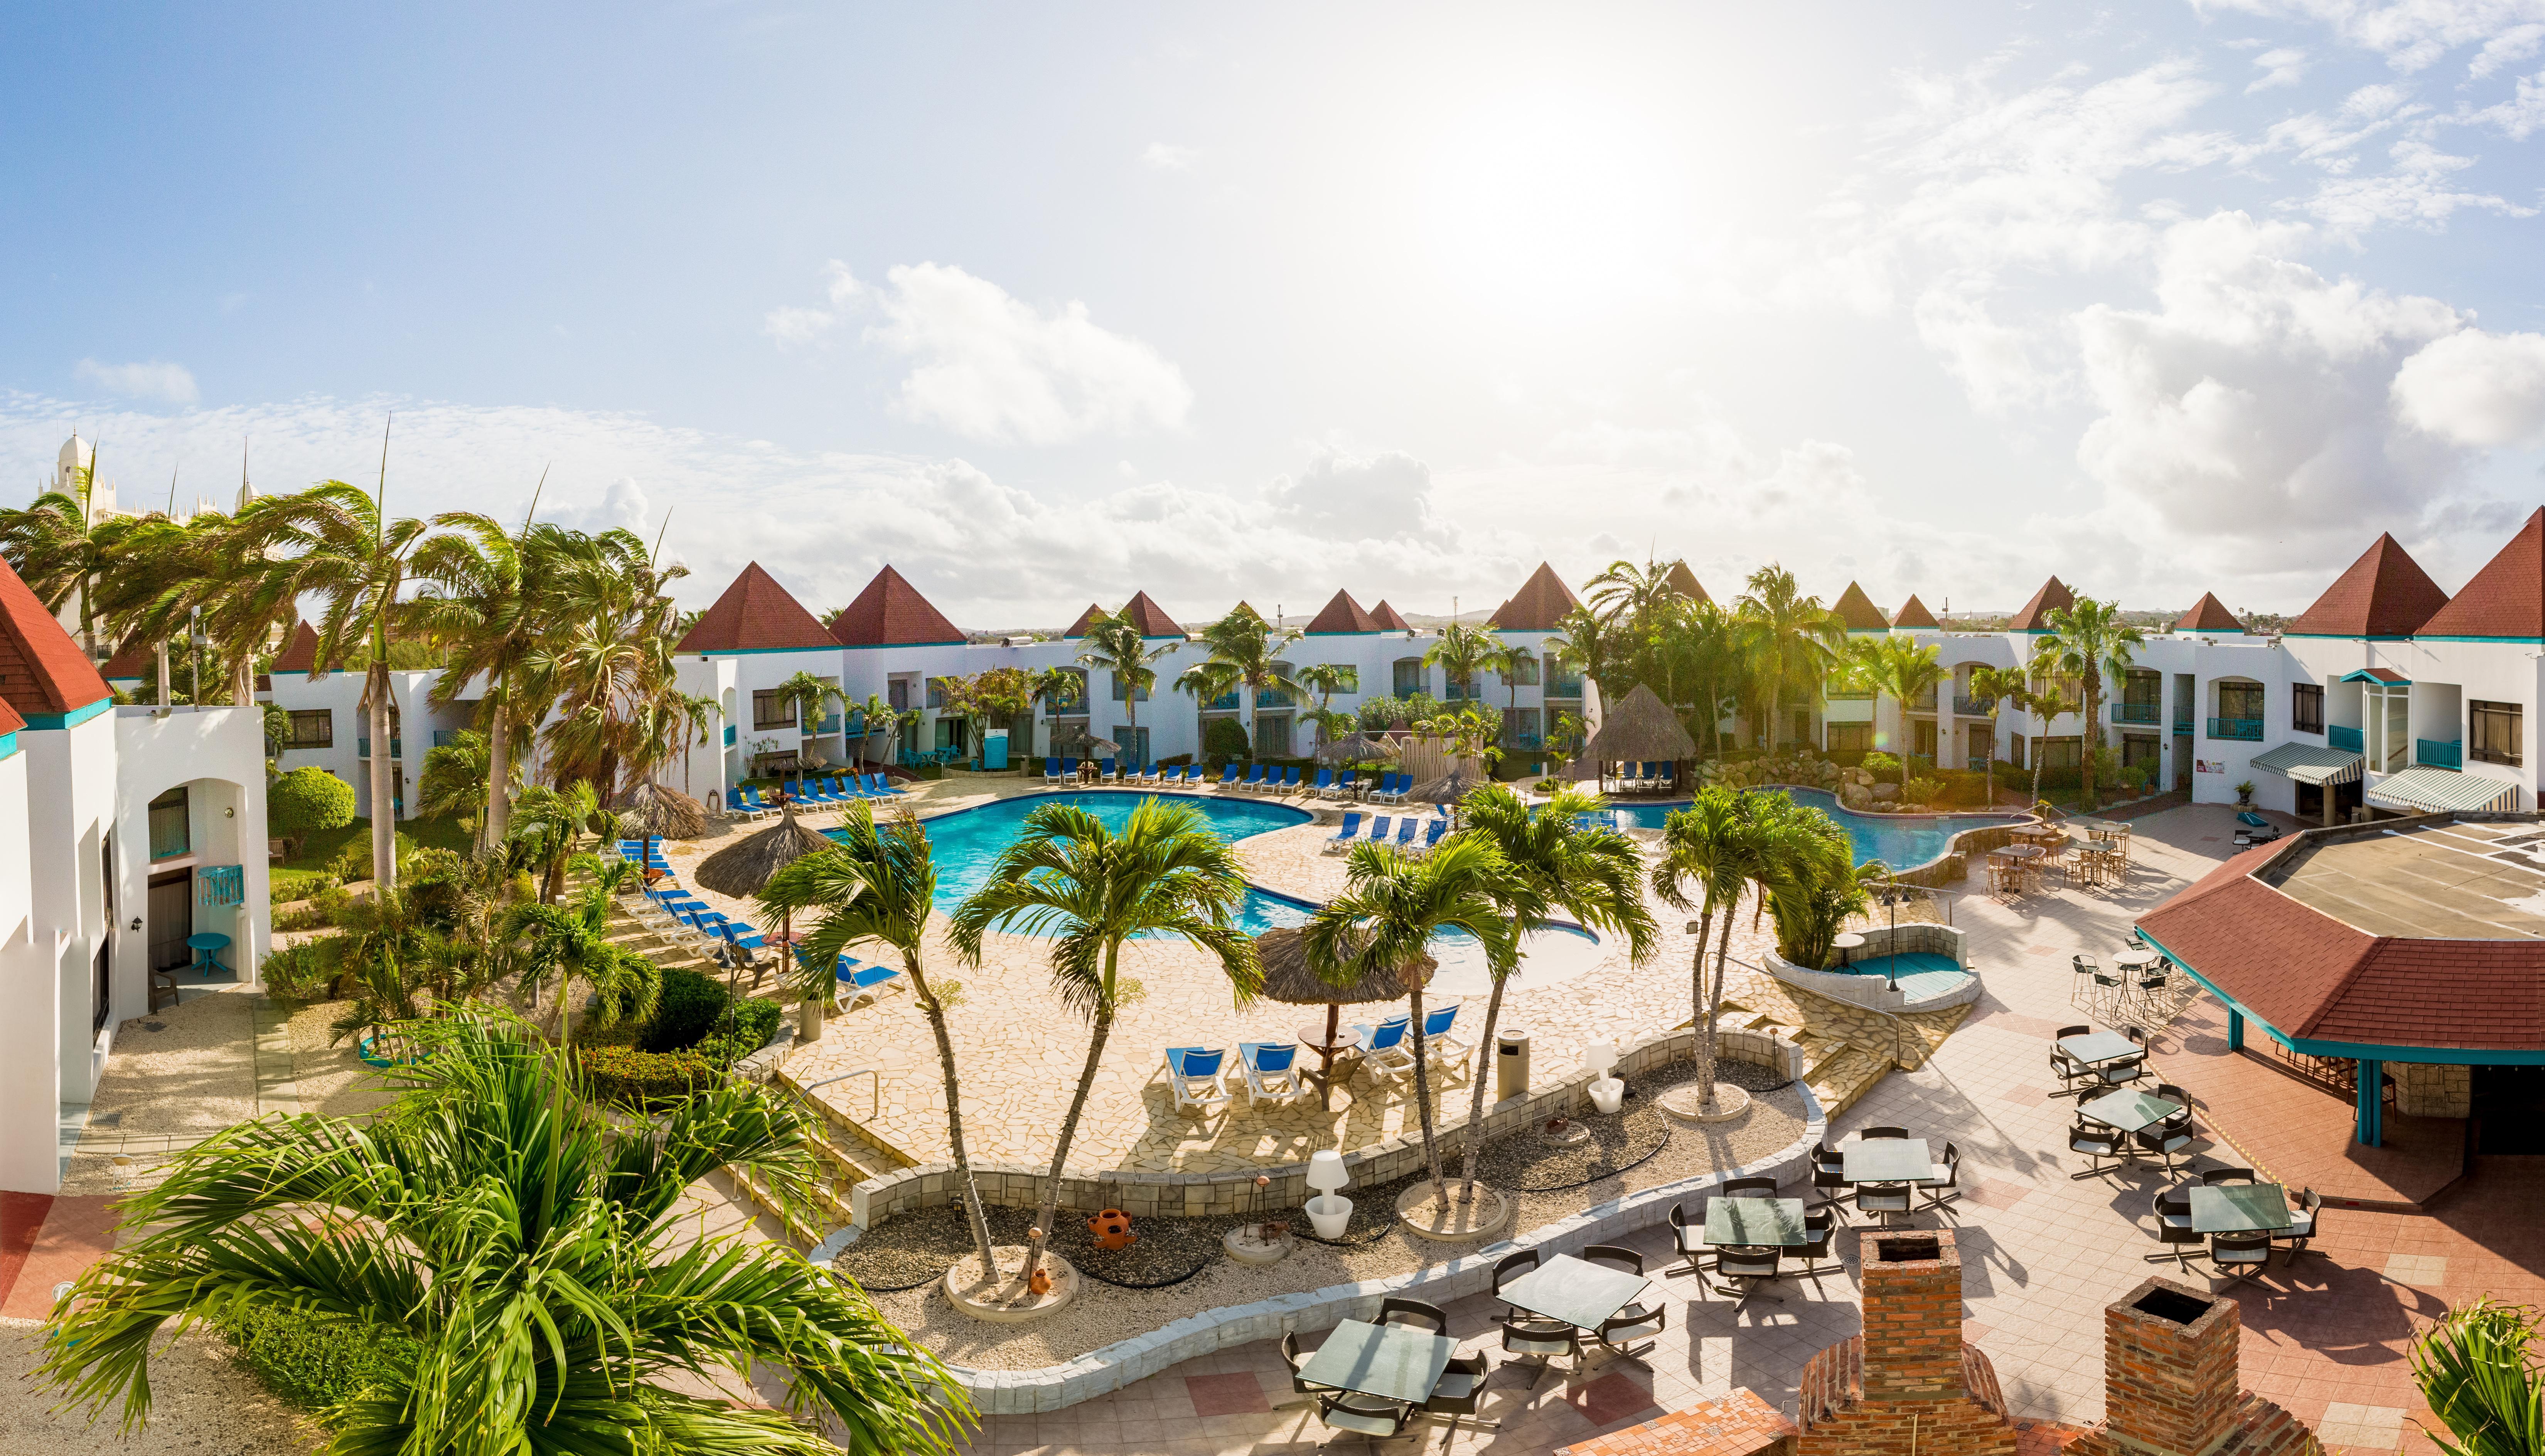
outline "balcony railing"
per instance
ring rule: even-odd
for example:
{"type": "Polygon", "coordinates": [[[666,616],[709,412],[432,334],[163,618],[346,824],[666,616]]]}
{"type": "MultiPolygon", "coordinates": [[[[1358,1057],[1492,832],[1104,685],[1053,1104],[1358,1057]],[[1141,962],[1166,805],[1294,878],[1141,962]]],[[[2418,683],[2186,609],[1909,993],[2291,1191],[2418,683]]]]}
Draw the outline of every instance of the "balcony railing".
{"type": "Polygon", "coordinates": [[[1557,699],[1564,698],[1577,699],[1582,696],[1583,680],[1579,677],[1557,677],[1548,681],[1543,694],[1546,698],[1557,699]]]}
{"type": "Polygon", "coordinates": [[[1289,708],[1296,706],[1296,698],[1294,694],[1276,689],[1265,689],[1256,695],[1256,706],[1260,709],[1289,708]]]}
{"type": "Polygon", "coordinates": [[[1937,705],[1937,693],[1931,689],[1911,700],[1910,707],[1912,711],[1934,712],[1937,705]]]}
{"type": "Polygon", "coordinates": [[[1475,684],[1462,684],[1451,680],[1445,686],[1445,701],[1456,702],[1482,698],[1481,690],[1475,684]]]}
{"type": "MultiPolygon", "coordinates": [[[[402,736],[390,739],[390,757],[393,761],[402,760],[402,736]]],[[[369,759],[371,755],[371,741],[368,737],[358,738],[358,751],[361,758],[369,759]]]]}
{"type": "Polygon", "coordinates": [[[836,712],[821,718],[817,732],[825,735],[840,732],[842,725],[842,716],[836,712]]]}
{"type": "Polygon", "coordinates": [[[437,729],[432,731],[432,747],[438,748],[450,746],[458,742],[460,733],[466,730],[445,729],[437,729]]]}
{"type": "Polygon", "coordinates": [[[2463,741],[2450,741],[2417,740],[2415,754],[2417,764],[2461,771],[2463,763],[2463,741]]]}
{"type": "Polygon", "coordinates": [[[1239,706],[1239,692],[1233,689],[1202,705],[1204,711],[1235,711],[1239,706]]]}
{"type": "Polygon", "coordinates": [[[2208,736],[2211,740],[2259,742],[2263,737],[2263,722],[2259,719],[2210,717],[2208,721],[2208,736]]]}
{"type": "Polygon", "coordinates": [[[736,725],[726,724],[723,729],[723,736],[722,740],[725,747],[733,747],[737,741],[738,731],[736,725]]]}
{"type": "Polygon", "coordinates": [[[2347,727],[2340,725],[2329,725],[2325,730],[2329,746],[2335,749],[2364,754],[2364,743],[2363,730],[2358,727],[2347,727]]]}
{"type": "Polygon", "coordinates": [[[2111,704],[2111,720],[2116,723],[2144,724],[2153,725],[2161,720],[2161,703],[2120,701],[2111,704]]]}
{"type": "Polygon", "coordinates": [[[1953,699],[1955,714],[1962,716],[1986,717],[1995,715],[1996,700],[1978,698],[1956,694],[1953,699]]]}
{"type": "Polygon", "coordinates": [[[1834,687],[1826,689],[1823,695],[1825,700],[1833,702],[1870,700],[1875,696],[1874,690],[1868,688],[1849,688],[1834,687]]]}

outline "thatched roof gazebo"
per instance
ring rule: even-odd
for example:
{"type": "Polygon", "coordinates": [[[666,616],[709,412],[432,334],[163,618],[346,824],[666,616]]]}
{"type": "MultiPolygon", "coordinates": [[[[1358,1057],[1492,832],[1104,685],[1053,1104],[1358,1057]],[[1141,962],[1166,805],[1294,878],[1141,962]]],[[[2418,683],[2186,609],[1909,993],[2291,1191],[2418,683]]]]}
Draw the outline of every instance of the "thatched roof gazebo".
{"type": "Polygon", "coordinates": [[[1456,804],[1471,792],[1492,782],[1490,775],[1462,764],[1449,772],[1413,788],[1408,795],[1410,799],[1440,804],[1456,804]]]}
{"type": "Polygon", "coordinates": [[[1381,760],[1393,761],[1399,756],[1400,748],[1384,734],[1374,735],[1364,732],[1356,732],[1324,745],[1317,750],[1316,757],[1320,763],[1336,766],[1381,760]]]}
{"type": "MultiPolygon", "coordinates": [[[[1263,996],[1282,1004],[1328,1007],[1324,1047],[1311,1045],[1326,1070],[1320,1078],[1320,1109],[1331,1107],[1331,1062],[1339,1034],[1340,1006],[1389,1002],[1404,998],[1410,989],[1401,973],[1373,971],[1345,986],[1337,987],[1321,977],[1309,963],[1303,930],[1293,928],[1275,928],[1257,936],[1257,949],[1264,977],[1263,996]]],[[[1427,986],[1437,969],[1437,962],[1428,955],[1420,960],[1419,981],[1427,986]]]]}
{"type": "Polygon", "coordinates": [[[1566,771],[1569,779],[1603,778],[1605,766],[1611,763],[1662,762],[1676,763],[1695,757],[1696,744],[1675,714],[1648,687],[1639,684],[1615,704],[1605,710],[1601,727],[1588,742],[1566,771]]]}
{"type": "Polygon", "coordinates": [[[610,806],[622,819],[622,827],[646,838],[689,840],[704,836],[712,826],[707,810],[697,799],[649,778],[632,784],[610,806]]]}
{"type": "Polygon", "coordinates": [[[756,898],[778,871],[801,856],[830,848],[832,841],[795,819],[791,800],[782,807],[780,822],[730,845],[701,860],[690,876],[696,884],[717,893],[741,899],[756,898]]]}

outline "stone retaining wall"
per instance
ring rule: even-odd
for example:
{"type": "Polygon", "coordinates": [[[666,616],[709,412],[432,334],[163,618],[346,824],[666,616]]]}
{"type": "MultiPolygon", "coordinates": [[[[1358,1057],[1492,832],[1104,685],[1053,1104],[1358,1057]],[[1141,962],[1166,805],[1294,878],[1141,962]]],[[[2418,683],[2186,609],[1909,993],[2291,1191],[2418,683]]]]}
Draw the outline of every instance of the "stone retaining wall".
{"type": "MultiPolygon", "coordinates": [[[[1117,1207],[1135,1216],[1236,1215],[1260,1207],[1293,1208],[1309,1197],[1305,1162],[1232,1173],[1161,1173],[1069,1170],[1063,1174],[1057,1207],[1088,1212],[1117,1207]],[[1259,1173],[1271,1176],[1272,1184],[1259,1193],[1254,1181],[1259,1173]]],[[[933,1162],[861,1182],[850,1192],[854,1228],[861,1231],[902,1211],[943,1205],[952,1200],[955,1177],[952,1164],[933,1162]]],[[[1488,1138],[1588,1107],[1587,1073],[1559,1085],[1488,1106],[1483,1132],[1488,1138]]],[[[1375,1185],[1414,1173],[1425,1163],[1419,1132],[1345,1154],[1346,1171],[1355,1186],[1375,1185]]],[[[981,1199],[990,1206],[1036,1206],[1048,1167],[975,1161],[971,1166],[981,1199]]],[[[1799,1084],[1804,1064],[1800,1047],[1776,1035],[1722,1027],[1718,1032],[1718,1055],[1770,1068],[1799,1084]]],[[[1617,1064],[1617,1075],[1627,1078],[1694,1057],[1694,1029],[1683,1028],[1625,1048],[1617,1064]]],[[[1466,1128],[1461,1120],[1437,1127],[1436,1139],[1445,1157],[1463,1150],[1466,1128]]]]}
{"type": "MultiPolygon", "coordinates": [[[[1808,969],[1796,966],[1768,947],[1762,951],[1762,966],[1777,980],[1830,1000],[1892,1014],[1947,1010],[1977,1001],[1982,989],[1978,976],[1969,973],[1958,986],[1941,993],[1913,999],[1904,991],[1891,988],[1886,977],[1808,969]]],[[[1925,924],[1899,927],[1901,949],[1952,954],[1968,972],[1967,956],[1960,943],[1961,932],[1951,928],[1925,924]],[[1954,938],[1950,946],[1932,935],[1910,936],[1912,929],[1924,932],[1939,931],[1954,938]]],[[[1876,954],[1869,935],[1866,955],[1876,954]]],[[[1887,930],[1882,943],[1889,944],[1887,930]]]]}

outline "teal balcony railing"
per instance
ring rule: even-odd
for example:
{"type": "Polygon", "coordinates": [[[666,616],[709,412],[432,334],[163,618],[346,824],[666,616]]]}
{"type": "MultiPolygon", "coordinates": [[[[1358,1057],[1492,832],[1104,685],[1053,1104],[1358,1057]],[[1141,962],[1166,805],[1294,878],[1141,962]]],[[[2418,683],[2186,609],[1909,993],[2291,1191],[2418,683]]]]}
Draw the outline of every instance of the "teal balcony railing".
{"type": "Polygon", "coordinates": [[[2415,760],[2417,764],[2461,771],[2463,761],[2463,741],[2451,741],[2416,740],[2415,760]]]}
{"type": "Polygon", "coordinates": [[[1261,709],[1288,708],[1296,706],[1297,700],[1295,695],[1286,691],[1269,688],[1257,693],[1256,706],[1261,709]]]}
{"type": "Polygon", "coordinates": [[[1543,695],[1548,698],[1570,698],[1577,699],[1582,696],[1583,680],[1580,676],[1552,678],[1547,682],[1543,695]]]}
{"type": "Polygon", "coordinates": [[[2329,746],[2338,750],[2364,753],[2364,738],[2362,728],[2330,725],[2325,730],[2329,746]]]}
{"type": "Polygon", "coordinates": [[[1955,714],[1963,716],[1985,717],[1994,715],[1996,704],[1994,700],[1956,694],[1953,699],[1955,714]]]}
{"type": "Polygon", "coordinates": [[[1462,684],[1451,680],[1445,686],[1445,701],[1454,702],[1481,698],[1481,689],[1473,683],[1462,684]]]}
{"type": "Polygon", "coordinates": [[[2211,740],[2259,742],[2263,736],[2263,725],[2261,719],[2226,718],[2210,717],[2208,721],[2207,735],[2211,740]]]}
{"type": "Polygon", "coordinates": [[[737,743],[737,727],[732,724],[726,724],[723,729],[723,746],[732,747],[737,743]]]}
{"type": "Polygon", "coordinates": [[[1238,708],[1240,695],[1237,690],[1233,689],[1202,705],[1204,711],[1233,711],[1238,708]]]}
{"type": "Polygon", "coordinates": [[[842,724],[842,716],[836,712],[823,717],[820,721],[816,732],[825,735],[840,732],[842,724]]]}
{"type": "Polygon", "coordinates": [[[1871,700],[1875,695],[1873,689],[1866,688],[1847,688],[1838,687],[1825,689],[1823,694],[1824,700],[1834,702],[1871,700]]]}
{"type": "MultiPolygon", "coordinates": [[[[402,736],[390,739],[390,758],[394,761],[403,759],[402,736]]],[[[368,759],[371,756],[371,741],[368,737],[358,738],[358,752],[360,757],[368,759]]]]}
{"type": "Polygon", "coordinates": [[[2159,722],[2161,717],[2161,704],[2157,702],[2132,702],[2123,701],[2111,703],[2111,720],[2116,723],[2143,724],[2153,725],[2159,722]]]}

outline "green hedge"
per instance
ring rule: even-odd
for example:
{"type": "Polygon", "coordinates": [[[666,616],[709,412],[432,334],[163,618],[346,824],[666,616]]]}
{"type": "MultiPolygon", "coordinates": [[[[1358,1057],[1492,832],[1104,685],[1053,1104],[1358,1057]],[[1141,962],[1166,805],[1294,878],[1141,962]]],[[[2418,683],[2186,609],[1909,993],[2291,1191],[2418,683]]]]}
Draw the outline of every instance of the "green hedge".
{"type": "Polygon", "coordinates": [[[661,994],[653,1018],[635,1044],[648,1053],[666,1053],[694,1046],[712,1029],[727,1006],[727,990],[714,979],[692,970],[674,968],[663,971],[661,994]]]}
{"type": "Polygon", "coordinates": [[[581,1046],[576,1049],[576,1059],[585,1079],[588,1094],[597,1100],[650,1107],[683,1097],[711,1084],[719,1074],[719,1067],[694,1049],[660,1054],[614,1046],[581,1046]]]}
{"type": "Polygon", "coordinates": [[[251,1308],[224,1318],[217,1327],[237,1349],[239,1361],[279,1398],[300,1410],[317,1411],[354,1398],[382,1383],[397,1370],[414,1368],[422,1353],[416,1342],[394,1330],[354,1324],[337,1318],[280,1309],[251,1308]]]}
{"type": "Polygon", "coordinates": [[[270,902],[279,905],[304,899],[322,889],[337,884],[334,875],[324,870],[295,870],[277,867],[270,870],[270,902]]]}

